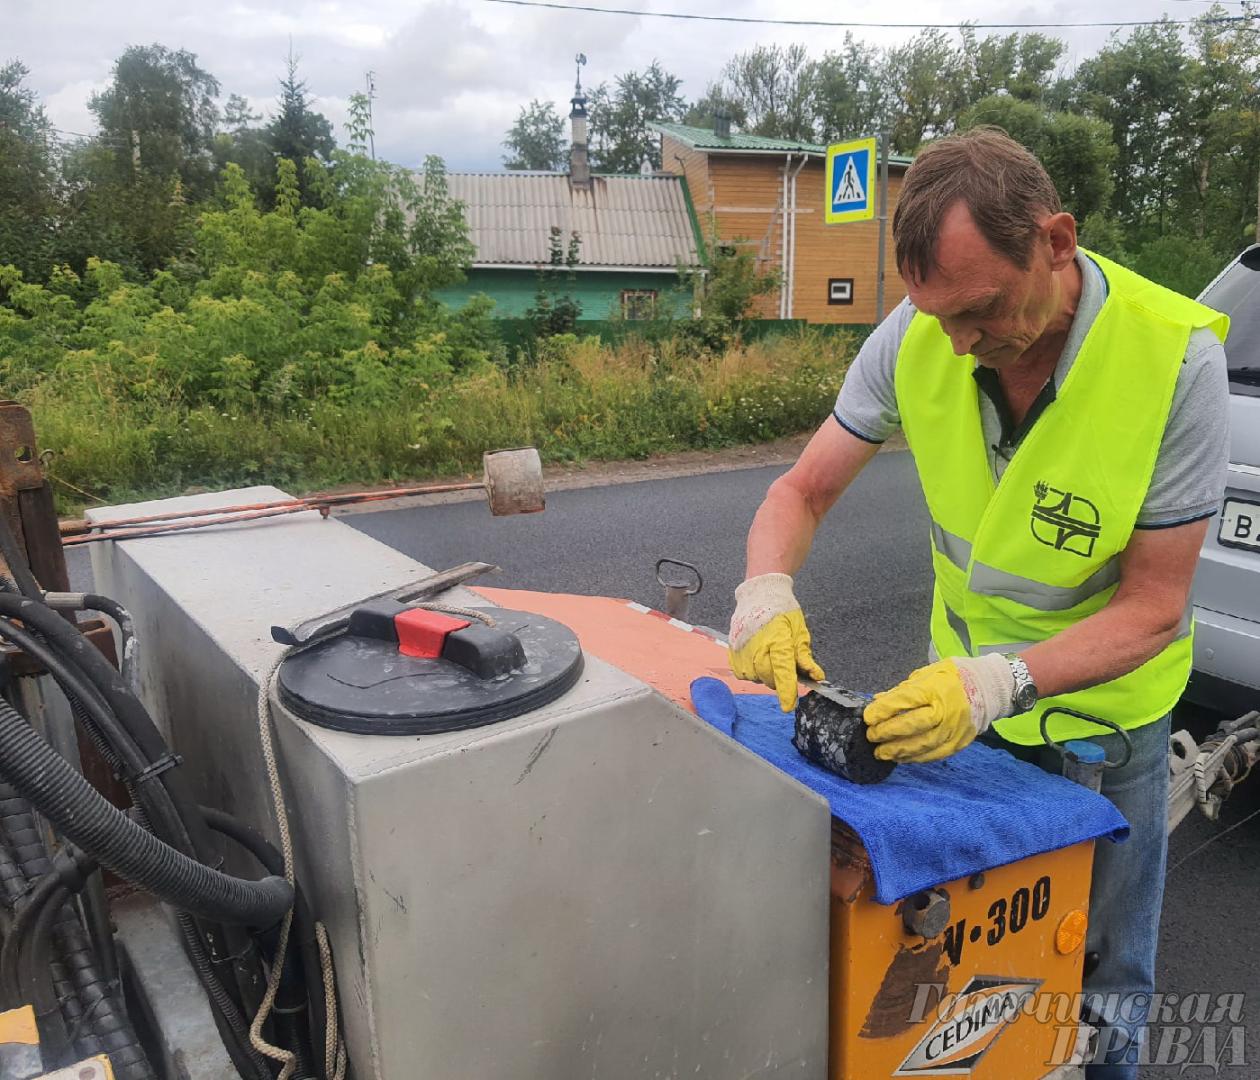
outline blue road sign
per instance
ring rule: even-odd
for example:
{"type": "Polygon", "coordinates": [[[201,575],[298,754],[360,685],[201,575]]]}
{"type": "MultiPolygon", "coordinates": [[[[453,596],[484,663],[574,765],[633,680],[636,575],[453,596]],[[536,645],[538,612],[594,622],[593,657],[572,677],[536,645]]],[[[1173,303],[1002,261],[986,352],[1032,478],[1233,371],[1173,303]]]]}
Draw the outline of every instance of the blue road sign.
{"type": "Polygon", "coordinates": [[[875,179],[876,139],[871,138],[828,146],[826,176],[827,203],[825,209],[825,221],[830,224],[872,219],[875,215],[875,179]]]}

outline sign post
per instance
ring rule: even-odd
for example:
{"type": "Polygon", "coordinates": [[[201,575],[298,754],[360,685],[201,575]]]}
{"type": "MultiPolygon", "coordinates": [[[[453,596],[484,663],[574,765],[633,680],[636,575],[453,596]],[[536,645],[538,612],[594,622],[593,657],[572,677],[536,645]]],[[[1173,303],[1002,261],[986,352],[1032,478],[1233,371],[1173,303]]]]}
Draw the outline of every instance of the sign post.
{"type": "Polygon", "coordinates": [[[884,276],[888,203],[888,138],[886,133],[879,136],[830,145],[827,149],[825,223],[834,224],[873,220],[876,216],[876,165],[878,156],[878,206],[879,236],[876,299],[876,322],[882,321],[884,314],[884,276]]]}
{"type": "Polygon", "coordinates": [[[880,153],[880,189],[878,255],[876,308],[876,324],[882,323],[885,313],[885,288],[886,238],[888,226],[888,134],[885,130],[879,137],[880,153]]]}

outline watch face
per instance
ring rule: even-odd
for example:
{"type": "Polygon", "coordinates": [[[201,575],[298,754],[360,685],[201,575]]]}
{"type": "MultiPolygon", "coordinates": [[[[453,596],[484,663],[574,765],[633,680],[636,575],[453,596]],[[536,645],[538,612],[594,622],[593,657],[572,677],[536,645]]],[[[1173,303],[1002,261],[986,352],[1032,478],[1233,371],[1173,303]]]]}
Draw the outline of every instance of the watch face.
{"type": "Polygon", "coordinates": [[[1035,686],[1030,684],[1026,684],[1017,690],[1014,696],[1014,700],[1017,711],[1021,713],[1026,712],[1033,708],[1037,702],[1038,696],[1035,686]]]}

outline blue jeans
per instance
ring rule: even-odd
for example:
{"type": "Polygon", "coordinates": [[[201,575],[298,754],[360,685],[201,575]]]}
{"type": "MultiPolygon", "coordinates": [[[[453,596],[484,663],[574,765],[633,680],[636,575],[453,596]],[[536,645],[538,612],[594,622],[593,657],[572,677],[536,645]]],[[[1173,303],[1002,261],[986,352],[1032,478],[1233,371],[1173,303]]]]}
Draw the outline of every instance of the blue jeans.
{"type": "MultiPolygon", "coordinates": [[[[1087,1080],[1137,1080],[1139,1056],[1154,982],[1155,959],[1163,894],[1168,841],[1167,818],[1170,719],[1169,715],[1129,732],[1134,754],[1126,767],[1104,771],[1102,793],[1114,803],[1131,825],[1130,839],[1119,844],[1099,839],[1095,848],[1086,953],[1098,953],[1099,964],[1084,980],[1085,1001],[1084,1018],[1099,1028],[1099,1049],[1086,1071],[1087,1080]]],[[[985,738],[1052,773],[1061,772],[1061,758],[1051,749],[1021,747],[985,738]]],[[[1124,751],[1121,737],[1113,734],[1091,739],[1105,749],[1108,760],[1118,760],[1124,751]]]]}

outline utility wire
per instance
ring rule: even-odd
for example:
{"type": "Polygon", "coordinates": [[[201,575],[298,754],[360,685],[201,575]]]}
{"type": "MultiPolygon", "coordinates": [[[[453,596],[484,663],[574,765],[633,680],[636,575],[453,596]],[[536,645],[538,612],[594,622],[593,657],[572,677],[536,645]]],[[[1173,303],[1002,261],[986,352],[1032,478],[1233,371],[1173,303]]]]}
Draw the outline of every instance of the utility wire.
{"type": "Polygon", "coordinates": [[[1075,28],[1121,28],[1165,25],[1188,25],[1200,23],[1237,23],[1249,21],[1256,16],[1248,14],[1215,18],[1112,21],[998,23],[958,22],[945,23],[842,21],[797,19],[783,19],[642,10],[559,3],[548,0],[481,0],[487,3],[496,3],[522,7],[681,20],[746,24],[811,27],[883,29],[959,29],[963,28],[1003,30],[1075,28]]]}

